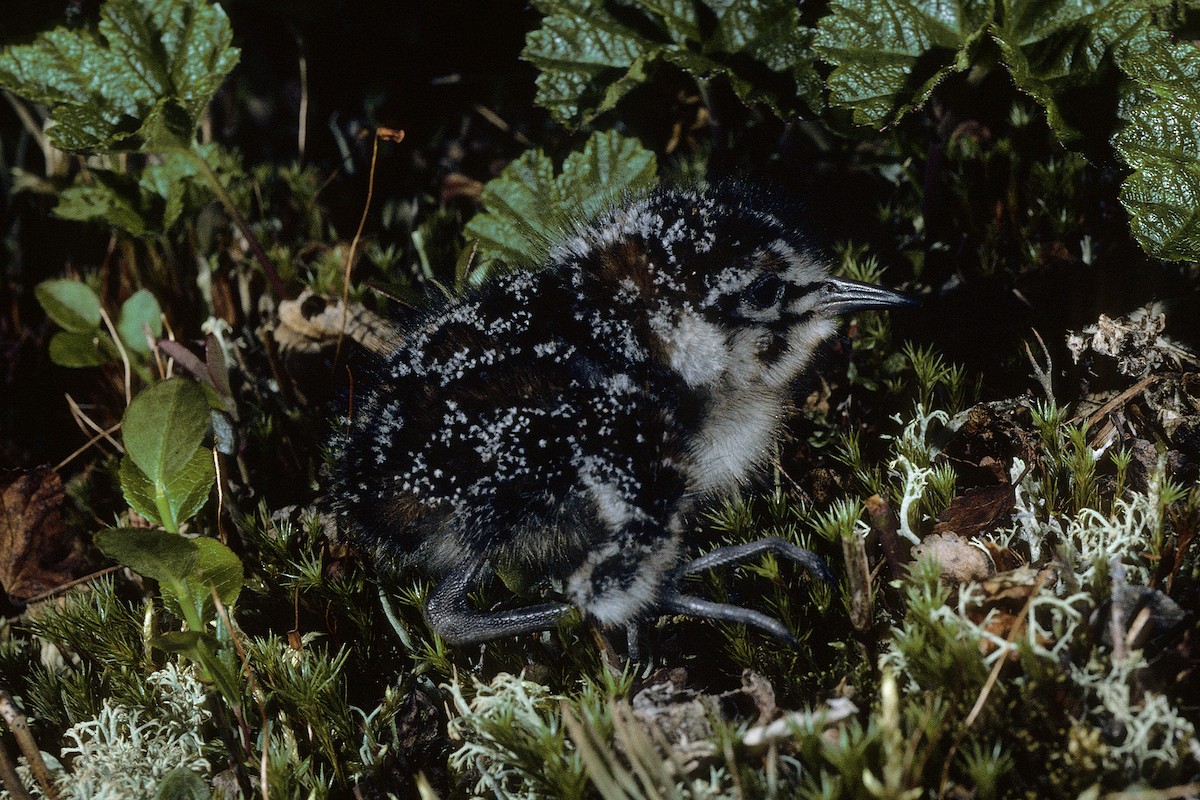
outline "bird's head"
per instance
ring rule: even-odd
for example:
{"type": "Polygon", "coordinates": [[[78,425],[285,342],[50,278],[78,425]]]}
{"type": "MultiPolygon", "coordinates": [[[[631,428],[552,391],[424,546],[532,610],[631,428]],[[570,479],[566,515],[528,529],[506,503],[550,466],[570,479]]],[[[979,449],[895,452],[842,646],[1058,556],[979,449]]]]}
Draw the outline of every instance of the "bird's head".
{"type": "Polygon", "coordinates": [[[603,216],[563,248],[591,264],[589,272],[609,288],[614,299],[644,317],[656,355],[696,388],[735,387],[741,384],[783,388],[803,372],[819,344],[835,332],[838,316],[859,310],[898,308],[917,304],[910,296],[882,287],[830,276],[828,266],[784,213],[760,192],[732,182],[705,189],[662,189],[603,216]]]}

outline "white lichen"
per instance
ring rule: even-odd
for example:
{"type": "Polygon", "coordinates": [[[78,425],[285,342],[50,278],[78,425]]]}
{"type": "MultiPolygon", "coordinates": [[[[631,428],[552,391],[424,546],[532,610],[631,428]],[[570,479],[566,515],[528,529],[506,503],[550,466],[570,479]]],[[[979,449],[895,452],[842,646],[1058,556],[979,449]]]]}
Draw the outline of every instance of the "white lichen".
{"type": "Polygon", "coordinates": [[[1094,509],[1083,509],[1069,524],[1063,543],[1081,583],[1091,585],[1099,572],[1114,560],[1120,560],[1130,572],[1130,582],[1148,584],[1150,577],[1150,566],[1143,558],[1146,543],[1162,528],[1161,512],[1152,487],[1150,494],[1135,493],[1126,498],[1118,498],[1111,513],[1106,514],[1094,509]]]}
{"type": "MultiPolygon", "coordinates": [[[[206,775],[211,765],[202,753],[206,743],[199,731],[210,715],[205,708],[206,694],[204,686],[191,674],[173,663],[147,677],[149,697],[144,708],[128,708],[106,699],[98,717],[78,723],[65,732],[62,754],[66,766],[49,758],[58,797],[64,800],[117,800],[153,796],[158,785],[167,774],[181,767],[206,775]]],[[[17,769],[30,792],[37,797],[43,797],[25,763],[17,769]]],[[[0,797],[8,798],[7,792],[0,792],[0,797]]]]}
{"type": "Polygon", "coordinates": [[[899,534],[914,544],[920,543],[921,539],[913,529],[912,512],[923,496],[934,469],[929,465],[940,450],[930,439],[930,426],[935,422],[945,426],[949,421],[949,415],[943,411],[927,411],[918,406],[912,419],[896,439],[892,449],[898,454],[889,464],[890,474],[902,481],[902,493],[899,513],[899,534]]]}
{"type": "Polygon", "coordinates": [[[1083,669],[1070,665],[1071,680],[1086,691],[1089,702],[1090,725],[1103,728],[1107,735],[1104,756],[1107,768],[1130,776],[1144,774],[1158,765],[1174,766],[1187,756],[1195,739],[1194,725],[1181,716],[1165,695],[1151,691],[1138,691],[1137,673],[1148,665],[1140,652],[1133,652],[1123,659],[1112,660],[1093,658],[1083,669]]]}
{"type": "Polygon", "coordinates": [[[1023,459],[1014,457],[1009,472],[1014,491],[1014,508],[1012,516],[1012,524],[1009,528],[991,533],[986,537],[1002,548],[1009,548],[1015,540],[1028,547],[1031,562],[1040,561],[1043,546],[1048,542],[1058,541],[1063,535],[1062,525],[1048,510],[1042,484],[1036,479],[1032,470],[1028,470],[1023,459]]]}
{"type": "Polygon", "coordinates": [[[540,800],[546,796],[536,785],[527,779],[526,770],[530,767],[521,753],[515,751],[505,737],[497,735],[498,730],[533,732],[536,739],[540,734],[551,733],[550,726],[557,725],[556,709],[565,698],[519,675],[500,673],[488,684],[474,680],[475,695],[469,703],[465,698],[460,684],[455,680],[447,686],[458,714],[450,719],[448,729],[449,738],[462,743],[449,759],[450,767],[457,771],[477,770],[479,777],[474,787],[475,794],[522,800],[540,800]]]}

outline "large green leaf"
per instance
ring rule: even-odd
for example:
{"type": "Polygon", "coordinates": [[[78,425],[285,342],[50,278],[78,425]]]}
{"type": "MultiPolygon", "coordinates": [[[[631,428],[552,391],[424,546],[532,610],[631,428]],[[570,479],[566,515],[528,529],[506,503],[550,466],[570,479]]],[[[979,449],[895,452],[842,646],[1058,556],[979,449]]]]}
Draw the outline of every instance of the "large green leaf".
{"type": "Polygon", "coordinates": [[[963,71],[971,65],[971,47],[986,33],[995,13],[992,0],[836,0],[830,5],[831,13],[821,19],[813,48],[835,67],[828,80],[831,104],[853,110],[854,122],[881,128],[898,120],[908,111],[924,103],[938,83],[952,71],[963,71]]]}
{"type": "Polygon", "coordinates": [[[178,377],[151,386],[137,395],[126,411],[122,425],[122,434],[127,454],[144,474],[154,483],[164,487],[167,480],[189,465],[209,428],[209,409],[203,389],[195,382],[178,377]]]}
{"type": "MultiPolygon", "coordinates": [[[[161,531],[133,528],[112,528],[99,531],[95,536],[95,543],[105,555],[140,574],[158,581],[165,596],[177,604],[191,625],[212,619],[215,611],[212,595],[214,588],[223,605],[235,603],[245,579],[241,562],[229,548],[217,540],[205,537],[189,539],[179,535],[161,531]]],[[[200,633],[204,627],[200,625],[192,630],[200,633]]]]}
{"type": "Polygon", "coordinates": [[[684,69],[698,79],[726,77],[743,102],[762,102],[781,116],[818,105],[820,88],[809,43],[811,32],[800,23],[798,6],[790,0],[650,0],[623,0],[630,17],[618,19],[603,0],[534,0],[538,10],[545,14],[540,28],[528,34],[523,56],[539,67],[537,102],[550,110],[556,121],[573,126],[587,123],[598,114],[613,108],[623,95],[651,78],[653,65],[666,62],[684,69]],[[763,67],[782,76],[785,89],[749,77],[763,67]],[[704,37],[698,11],[704,7],[717,21],[714,31],[704,37]]]}
{"type": "Polygon", "coordinates": [[[1113,146],[1133,171],[1121,188],[1121,201],[1131,215],[1131,228],[1140,245],[1150,254],[1168,260],[1200,261],[1200,46],[1193,42],[1172,43],[1165,32],[1157,31],[1121,50],[1121,66],[1136,83],[1136,89],[1121,102],[1120,113],[1126,125],[1113,137],[1113,146]]]}
{"type": "Polygon", "coordinates": [[[90,333],[76,333],[68,331],[60,331],[54,334],[49,343],[49,354],[52,362],[61,366],[75,368],[100,366],[113,362],[118,356],[115,347],[106,333],[97,330],[90,333]]]}
{"type": "Polygon", "coordinates": [[[163,329],[160,306],[151,291],[142,289],[130,296],[122,305],[117,325],[117,330],[126,347],[147,356],[152,350],[147,340],[146,329],[155,338],[161,337],[163,329]]]}
{"type": "Polygon", "coordinates": [[[550,244],[581,219],[587,219],[628,192],[651,187],[656,179],[657,165],[655,155],[636,141],[613,132],[595,133],[586,143],[583,150],[567,157],[558,176],[549,157],[539,150],[531,150],[509,164],[501,174],[485,186],[481,199],[485,209],[468,223],[465,233],[480,242],[480,261],[485,267],[498,260],[511,265],[527,265],[541,262],[550,244]]]}
{"type": "Polygon", "coordinates": [[[232,605],[237,599],[244,584],[244,572],[242,562],[226,545],[215,539],[207,537],[201,537],[192,540],[198,549],[197,571],[193,580],[189,581],[197,600],[201,600],[207,609],[212,607],[212,592],[209,590],[214,588],[223,605],[232,605]]]}
{"type": "Polygon", "coordinates": [[[119,468],[119,477],[123,495],[131,507],[146,519],[163,525],[170,530],[176,530],[179,525],[199,512],[209,497],[215,478],[211,451],[199,447],[185,466],[162,481],[161,488],[146,475],[129,456],[122,457],[119,468]],[[164,520],[163,513],[169,515],[164,520]]]}
{"type": "Polygon", "coordinates": [[[189,145],[200,118],[219,85],[238,60],[238,51],[231,47],[232,33],[224,10],[201,0],[107,0],[101,10],[97,31],[58,29],[40,35],[33,43],[9,48],[0,54],[0,85],[51,109],[51,138],[63,149],[81,151],[169,150],[189,145]]]}
{"type": "MultiPolygon", "coordinates": [[[[61,192],[54,214],[66,219],[99,222],[119,229],[135,237],[146,238],[158,236],[176,224],[186,207],[196,208],[211,199],[211,192],[200,173],[197,159],[194,153],[173,152],[161,160],[147,165],[136,179],[127,174],[94,168],[80,175],[74,184],[61,192]]],[[[199,146],[195,148],[201,157],[216,156],[215,147],[199,146]]]]}
{"type": "Polygon", "coordinates": [[[1046,109],[1049,122],[1060,137],[1070,139],[1077,132],[1063,117],[1061,102],[1064,93],[1095,78],[1114,46],[1145,35],[1153,12],[1170,5],[1170,0],[1001,0],[999,18],[992,33],[1017,86],[1037,99],[1046,109]]]}
{"type": "Polygon", "coordinates": [[[610,107],[637,82],[621,81],[619,76],[641,58],[655,58],[662,46],[621,23],[606,10],[600,0],[542,0],[534,5],[545,15],[540,28],[528,34],[523,56],[543,70],[537,79],[537,102],[548,109],[556,120],[564,124],[586,123],[600,111],[610,107]],[[615,97],[605,98],[601,87],[605,81],[622,84],[623,88],[615,97]]]}
{"type": "Polygon", "coordinates": [[[135,182],[127,176],[102,170],[95,170],[61,192],[54,213],[61,218],[76,221],[98,221],[116,228],[136,237],[143,237],[155,232],[155,227],[135,182]]]}
{"type": "Polygon", "coordinates": [[[94,539],[95,544],[104,554],[141,575],[158,581],[165,585],[177,585],[196,572],[200,552],[193,541],[178,535],[156,530],[137,528],[111,528],[96,532],[94,539]]]}

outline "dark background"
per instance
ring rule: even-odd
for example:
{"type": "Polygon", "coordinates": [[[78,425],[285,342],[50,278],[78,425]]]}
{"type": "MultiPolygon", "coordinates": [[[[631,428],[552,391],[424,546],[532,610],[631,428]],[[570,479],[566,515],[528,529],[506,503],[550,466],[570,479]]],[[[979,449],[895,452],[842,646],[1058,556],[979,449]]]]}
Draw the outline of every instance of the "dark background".
{"type": "MultiPolygon", "coordinates": [[[[291,164],[299,159],[300,58],[307,64],[309,109],[304,162],[329,178],[319,197],[340,240],[351,239],[367,190],[371,130],[382,125],[406,131],[403,144],[382,146],[376,185],[376,210],[367,230],[387,240],[378,210],[386,198],[410,198],[428,208],[441,202],[445,178],[456,173],[484,182],[533,143],[560,157],[588,134],[559,129],[534,102],[536,68],[520,59],[526,33],[539,25],[540,15],[522,0],[450,2],[225,1],[241,60],[213,103],[213,138],[240,153],[247,168],[260,163],[291,164]],[[479,113],[482,106],[511,127],[506,132],[479,113]]],[[[973,259],[981,244],[962,232],[961,210],[939,184],[944,142],[964,125],[1004,126],[994,115],[1015,92],[1002,70],[988,84],[966,91],[951,79],[940,89],[940,100],[904,122],[907,140],[929,144],[913,154],[927,171],[921,206],[929,236],[953,244],[929,253],[921,279],[930,289],[921,312],[897,316],[898,341],[933,342],[946,357],[984,375],[984,397],[1011,397],[1031,385],[1022,343],[1036,327],[1052,350],[1058,378],[1071,388],[1078,382],[1062,343],[1065,331],[1093,323],[1101,312],[1118,316],[1155,297],[1194,297],[1195,276],[1182,266],[1153,263],[1121,232],[1126,223],[1117,199],[1120,170],[1098,162],[1078,188],[1081,213],[1092,231],[1111,240],[1090,265],[1078,259],[1078,239],[1048,246],[1020,272],[988,272],[973,259]]],[[[49,362],[45,346],[54,330],[33,299],[33,286],[66,270],[86,274],[103,262],[109,239],[107,230],[54,219],[52,196],[12,192],[11,166],[44,175],[40,157],[9,103],[0,103],[0,167],[4,205],[0,212],[4,280],[0,290],[0,466],[55,464],[84,441],[66,409],[63,393],[86,398],[93,371],[60,369],[49,362]]],[[[733,143],[708,153],[709,175],[738,173],[771,182],[806,205],[813,238],[823,248],[851,238],[871,245],[893,283],[903,279],[907,267],[878,211],[894,189],[861,167],[856,154],[876,144],[850,135],[819,155],[797,128],[741,104],[717,83],[712,100],[733,143]]],[[[599,127],[614,126],[662,152],[673,115],[686,118],[677,98],[687,85],[668,77],[624,100],[617,118],[600,120],[599,127]]],[[[15,3],[0,16],[0,44],[23,43],[56,24],[81,26],[97,19],[99,0],[15,3]]],[[[1005,189],[980,176],[974,213],[984,219],[1005,189]]],[[[1172,317],[1173,332],[1188,341],[1195,336],[1180,325],[1200,317],[1189,305],[1172,317]]],[[[1066,153],[1048,136],[1027,145],[1034,157],[1066,153]]]]}

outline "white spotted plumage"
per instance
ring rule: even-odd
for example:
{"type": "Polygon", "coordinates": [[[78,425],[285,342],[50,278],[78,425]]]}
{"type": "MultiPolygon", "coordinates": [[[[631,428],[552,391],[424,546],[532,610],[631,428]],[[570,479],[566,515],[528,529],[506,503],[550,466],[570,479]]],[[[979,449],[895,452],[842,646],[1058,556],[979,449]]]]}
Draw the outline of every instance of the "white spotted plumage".
{"type": "MultiPolygon", "coordinates": [[[[416,565],[440,578],[426,609],[431,625],[452,642],[465,643],[550,627],[572,604],[603,625],[631,624],[662,609],[744,621],[785,636],[780,624],[756,612],[699,600],[678,592],[688,519],[699,497],[731,492],[761,468],[781,427],[792,382],[809,368],[814,349],[835,331],[835,316],[848,310],[908,304],[902,294],[835,279],[764,195],[730,183],[714,188],[658,190],[603,214],[554,246],[543,270],[507,273],[420,319],[381,368],[360,378],[354,414],[333,441],[331,466],[333,507],[354,541],[392,566],[416,565]],[[481,612],[468,607],[467,592],[496,563],[563,580],[565,600],[507,612],[481,612]]],[[[772,539],[762,546],[801,561],[813,572],[824,571],[813,555],[772,539]]]]}

